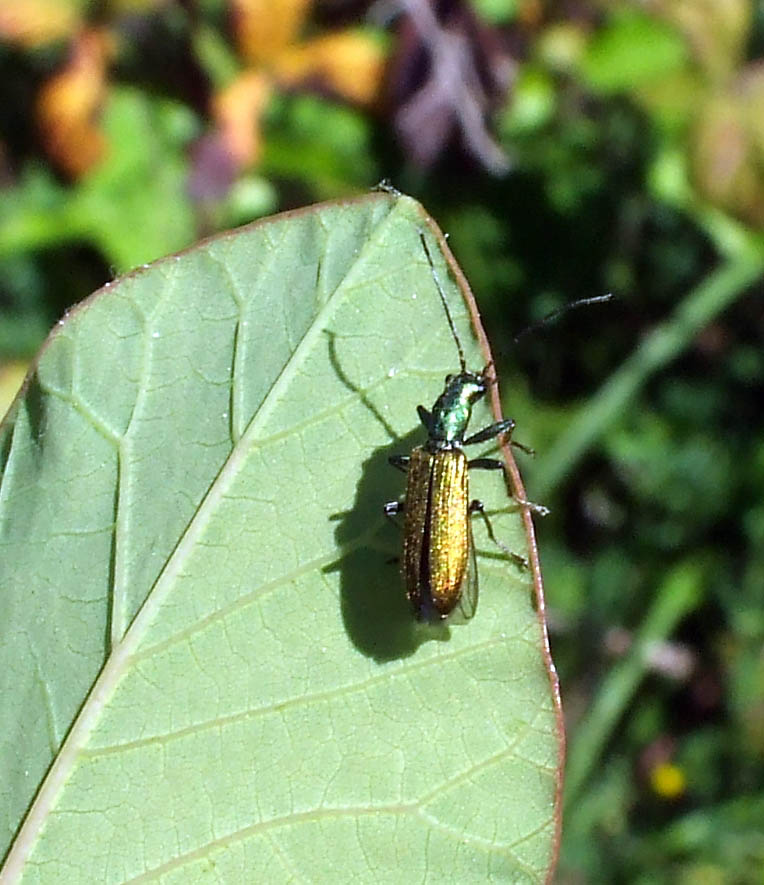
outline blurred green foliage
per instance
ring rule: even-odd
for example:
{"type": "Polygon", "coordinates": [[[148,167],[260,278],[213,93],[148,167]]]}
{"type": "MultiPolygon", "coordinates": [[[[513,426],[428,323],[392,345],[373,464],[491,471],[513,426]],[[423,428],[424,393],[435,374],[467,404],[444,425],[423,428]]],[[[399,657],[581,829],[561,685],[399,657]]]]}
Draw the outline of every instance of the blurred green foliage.
{"type": "Polygon", "coordinates": [[[431,55],[436,32],[423,31],[412,11],[380,26],[358,2],[316,4],[286,35],[265,39],[246,1],[165,4],[145,2],[66,5],[72,22],[22,37],[0,16],[0,72],[6,94],[0,110],[0,365],[33,355],[49,326],[72,304],[119,272],[188,245],[198,237],[284,208],[365,191],[384,176],[423,202],[445,230],[478,298],[500,368],[506,413],[517,420],[517,437],[540,453],[522,464],[530,496],[550,506],[553,514],[538,526],[552,634],[569,728],[569,779],[560,882],[760,882],[764,861],[764,382],[764,75],[756,57],[764,45],[762,5],[742,0],[545,4],[528,0],[441,1],[436,24],[458,35],[483,92],[431,97],[447,73],[431,55]],[[74,154],[60,151],[67,124],[60,95],[41,117],[40,92],[66,66],[81,27],[107,29],[101,92],[74,140],[74,154]],[[513,345],[515,332],[571,299],[607,292],[618,295],[610,306],[571,315],[557,327],[513,345]],[[350,34],[360,24],[371,43],[349,42],[318,58],[312,38],[350,34]],[[77,146],[97,136],[106,147],[87,168],[76,168],[77,146]],[[249,109],[221,98],[247,75],[249,109]],[[472,99],[488,112],[481,123],[464,110],[472,99]],[[365,97],[352,92],[353,81],[369,84],[365,97]],[[386,66],[374,75],[374,45],[386,66]],[[307,68],[297,77],[294,44],[307,68]]]}

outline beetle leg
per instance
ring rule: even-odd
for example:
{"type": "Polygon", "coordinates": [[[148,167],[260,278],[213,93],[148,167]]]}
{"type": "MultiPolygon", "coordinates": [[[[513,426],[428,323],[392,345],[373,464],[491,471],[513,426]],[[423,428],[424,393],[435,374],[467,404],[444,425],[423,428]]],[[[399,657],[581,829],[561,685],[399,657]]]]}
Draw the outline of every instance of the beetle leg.
{"type": "MultiPolygon", "coordinates": [[[[516,423],[511,419],[506,419],[489,426],[467,438],[461,445],[470,445],[491,439],[502,433],[511,433],[516,423]]],[[[531,456],[535,456],[535,450],[528,446],[510,439],[509,444],[531,456]]]]}
{"type": "Polygon", "coordinates": [[[410,461],[410,456],[402,455],[390,455],[387,462],[392,466],[404,472],[407,472],[410,461]]]}
{"type": "Polygon", "coordinates": [[[504,469],[505,465],[503,462],[497,459],[489,458],[484,458],[479,458],[473,459],[468,462],[468,468],[483,469],[496,469],[494,470],[504,469]]]}
{"type": "Polygon", "coordinates": [[[421,422],[427,431],[428,435],[432,435],[432,415],[426,408],[421,405],[417,405],[417,412],[421,422]]]}
{"type": "Polygon", "coordinates": [[[516,498],[517,503],[522,506],[527,508],[537,515],[543,517],[548,516],[551,511],[548,507],[526,500],[516,498]]]}
{"type": "Polygon", "coordinates": [[[469,509],[469,513],[479,513],[484,521],[488,534],[492,541],[519,567],[525,570],[529,568],[528,560],[523,556],[512,551],[508,548],[496,538],[492,525],[488,516],[485,511],[484,503],[476,499],[470,502],[469,509]]]}
{"type": "Polygon", "coordinates": [[[492,424],[464,440],[463,445],[470,445],[489,440],[503,433],[511,433],[515,425],[514,419],[505,419],[492,424]]]}
{"type": "MultiPolygon", "coordinates": [[[[468,467],[478,469],[502,469],[505,467],[504,463],[496,459],[488,458],[478,458],[468,461],[468,467]]],[[[529,508],[532,512],[540,516],[547,516],[550,512],[548,508],[543,505],[537,504],[533,502],[515,497],[515,500],[520,506],[529,508]]],[[[474,510],[480,510],[477,506],[474,510]]]]}
{"type": "MultiPolygon", "coordinates": [[[[383,513],[386,519],[396,527],[400,531],[402,527],[395,517],[404,512],[405,506],[405,500],[404,499],[388,502],[383,506],[383,513]]],[[[387,561],[390,563],[396,563],[400,561],[400,558],[396,556],[387,561]]]]}
{"type": "Polygon", "coordinates": [[[534,449],[519,442],[511,440],[510,445],[521,450],[530,456],[535,456],[536,453],[534,449]]]}

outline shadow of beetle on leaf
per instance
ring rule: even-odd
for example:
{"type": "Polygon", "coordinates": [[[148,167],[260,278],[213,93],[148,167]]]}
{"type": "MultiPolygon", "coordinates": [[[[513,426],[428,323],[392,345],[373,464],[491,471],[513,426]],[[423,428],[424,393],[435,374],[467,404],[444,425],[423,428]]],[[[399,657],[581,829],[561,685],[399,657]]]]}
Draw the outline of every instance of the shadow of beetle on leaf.
{"type": "Polygon", "coordinates": [[[360,652],[380,662],[411,656],[423,642],[434,640],[445,641],[451,636],[448,625],[425,625],[417,622],[407,599],[398,561],[402,547],[402,528],[382,513],[386,502],[402,497],[405,487],[405,476],[389,464],[390,455],[406,454],[423,440],[423,430],[419,425],[403,437],[399,436],[363,391],[348,378],[341,366],[336,347],[336,335],[325,329],[328,340],[330,362],[344,386],[356,394],[390,436],[391,442],[374,450],[363,463],[354,501],[348,510],[330,515],[330,520],[338,522],[335,532],[336,543],[342,553],[339,559],[324,568],[324,572],[339,572],[342,617],[350,639],[360,652]]]}

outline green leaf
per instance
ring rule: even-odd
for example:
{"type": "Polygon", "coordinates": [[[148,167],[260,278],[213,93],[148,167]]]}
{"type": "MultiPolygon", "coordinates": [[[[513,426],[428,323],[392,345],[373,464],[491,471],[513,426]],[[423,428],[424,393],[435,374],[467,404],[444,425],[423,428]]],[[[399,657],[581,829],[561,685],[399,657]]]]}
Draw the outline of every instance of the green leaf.
{"type": "Polygon", "coordinates": [[[582,64],[582,75],[592,88],[604,92],[628,91],[656,81],[683,68],[690,56],[681,36],[676,30],[652,16],[633,11],[626,11],[614,15],[608,25],[599,31],[591,43],[582,64]]]}
{"type": "MultiPolygon", "coordinates": [[[[269,882],[540,882],[548,876],[556,852],[560,741],[542,628],[531,601],[531,578],[490,542],[480,521],[474,523],[482,590],[477,615],[464,625],[426,628],[414,624],[392,556],[400,547],[400,532],[382,517],[381,504],[402,494],[403,479],[386,461],[424,439],[414,407],[432,403],[459,362],[419,239],[425,230],[473,368],[488,358],[470,333],[468,313],[438,251],[445,243],[418,203],[386,193],[268,219],[142,269],[106,287],[62,320],[48,340],[22,398],[0,429],[0,580],[4,634],[0,649],[0,757],[7,882],[269,882]]],[[[515,552],[527,546],[520,514],[508,505],[500,474],[477,470],[471,491],[496,510],[495,533],[515,552]]],[[[472,427],[486,426],[493,418],[481,403],[472,427]]]]}
{"type": "Polygon", "coordinates": [[[72,211],[104,254],[121,270],[151,260],[169,251],[185,246],[193,240],[194,218],[187,190],[188,175],[186,155],[188,143],[195,132],[195,118],[183,105],[169,100],[152,98],[139,90],[123,87],[113,89],[105,109],[103,124],[109,145],[108,158],[83,180],[73,201],[72,211]]]}
{"type": "Polygon", "coordinates": [[[368,118],[356,109],[307,94],[292,95],[275,95],[270,104],[267,117],[267,137],[263,145],[263,156],[259,169],[270,179],[293,179],[304,182],[312,191],[327,197],[366,187],[379,176],[370,146],[371,128],[368,118]]]}
{"type": "Polygon", "coordinates": [[[84,241],[95,244],[110,263],[123,270],[187,245],[193,239],[194,219],[187,191],[188,170],[185,154],[195,126],[194,117],[183,106],[168,100],[149,97],[138,90],[123,87],[111,89],[102,120],[109,147],[107,157],[73,188],[66,188],[57,183],[45,168],[30,166],[25,169],[18,186],[0,192],[0,258],[68,242],[84,241]]]}

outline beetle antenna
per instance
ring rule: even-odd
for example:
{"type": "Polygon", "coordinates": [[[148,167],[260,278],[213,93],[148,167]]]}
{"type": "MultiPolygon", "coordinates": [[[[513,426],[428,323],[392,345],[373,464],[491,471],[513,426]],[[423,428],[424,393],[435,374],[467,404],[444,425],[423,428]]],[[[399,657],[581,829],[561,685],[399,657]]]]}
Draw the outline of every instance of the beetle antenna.
{"type": "Polygon", "coordinates": [[[569,303],[553,311],[537,322],[525,328],[513,339],[513,343],[517,343],[528,334],[535,332],[550,324],[569,312],[580,307],[589,306],[611,301],[614,297],[612,293],[581,299],[569,303]]]}
{"type": "Polygon", "coordinates": [[[462,374],[466,372],[466,362],[463,349],[448,305],[444,291],[437,274],[434,264],[424,233],[420,231],[420,239],[429,264],[434,281],[447,317],[448,323],[458,351],[459,358],[462,374]]]}

